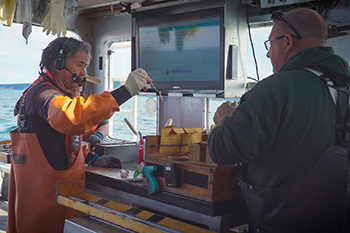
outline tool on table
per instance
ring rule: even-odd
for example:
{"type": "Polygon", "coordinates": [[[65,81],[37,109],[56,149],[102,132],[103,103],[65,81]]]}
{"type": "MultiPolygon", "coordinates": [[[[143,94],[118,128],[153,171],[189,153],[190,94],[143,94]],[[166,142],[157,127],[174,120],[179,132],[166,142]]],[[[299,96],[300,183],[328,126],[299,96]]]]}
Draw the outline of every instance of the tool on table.
{"type": "Polygon", "coordinates": [[[157,92],[159,96],[161,101],[163,101],[163,98],[160,91],[156,88],[153,82],[149,82],[152,88],[157,92]]]}
{"type": "Polygon", "coordinates": [[[138,135],[138,134],[134,127],[133,126],[128,120],[127,118],[124,118],[124,120],[128,126],[137,137],[138,135]]]}
{"type": "Polygon", "coordinates": [[[146,166],[142,168],[142,175],[147,178],[148,192],[150,194],[154,194],[158,192],[159,190],[159,186],[157,181],[154,175],[154,172],[158,170],[158,167],[156,166],[146,166]]]}
{"type": "Polygon", "coordinates": [[[142,140],[142,135],[140,131],[137,132],[133,126],[126,117],[125,119],[124,117],[124,120],[128,126],[137,137],[139,135],[140,136],[140,140],[142,140]]]}

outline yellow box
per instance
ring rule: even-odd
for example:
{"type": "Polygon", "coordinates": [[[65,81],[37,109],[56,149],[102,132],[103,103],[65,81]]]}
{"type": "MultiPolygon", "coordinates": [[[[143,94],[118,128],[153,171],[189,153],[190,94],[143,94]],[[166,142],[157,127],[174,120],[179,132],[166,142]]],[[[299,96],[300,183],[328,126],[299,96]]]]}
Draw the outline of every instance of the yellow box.
{"type": "Polygon", "coordinates": [[[204,133],[204,129],[202,128],[184,128],[184,132],[185,131],[182,137],[182,143],[180,144],[184,144],[186,145],[182,145],[181,148],[180,152],[188,152],[189,146],[188,148],[188,144],[201,142],[202,136],[203,131],[204,133]]]}
{"type": "Polygon", "coordinates": [[[176,126],[174,125],[170,126],[167,126],[162,129],[161,136],[161,141],[160,145],[159,153],[170,154],[175,154],[180,152],[180,148],[182,137],[183,132],[184,134],[184,130],[181,128],[173,128],[176,126]],[[167,145],[174,145],[172,146],[165,146],[167,145]]]}
{"type": "Polygon", "coordinates": [[[175,128],[175,124],[171,126],[167,126],[162,129],[160,146],[159,153],[166,154],[171,154],[184,153],[188,152],[188,144],[201,142],[202,136],[203,131],[204,133],[204,129],[200,128],[175,128]]]}

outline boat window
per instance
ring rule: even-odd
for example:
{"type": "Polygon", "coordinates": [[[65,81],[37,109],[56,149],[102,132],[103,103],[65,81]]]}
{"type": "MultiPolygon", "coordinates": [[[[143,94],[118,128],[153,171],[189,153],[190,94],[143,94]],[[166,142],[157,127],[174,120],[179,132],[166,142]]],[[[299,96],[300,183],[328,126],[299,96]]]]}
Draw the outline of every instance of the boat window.
{"type": "MultiPolygon", "coordinates": [[[[48,34],[47,36],[42,27],[32,25],[32,32],[29,34],[27,44],[25,39],[22,35],[22,24],[13,23],[11,27],[0,25],[0,36],[1,40],[0,59],[0,84],[21,84],[26,83],[28,85],[38,78],[39,64],[41,60],[41,55],[44,48],[53,40],[57,38],[57,35],[48,34]]],[[[80,38],[75,32],[67,30],[66,36],[69,37],[80,38]]]]}
{"type": "MultiPolygon", "coordinates": [[[[110,121],[109,127],[110,136],[114,138],[133,141],[139,141],[140,137],[133,134],[123,119],[127,118],[137,131],[141,133],[143,136],[156,134],[156,105],[154,105],[156,101],[156,97],[144,96],[139,95],[130,99],[121,106],[120,111],[114,114],[110,121]]],[[[131,41],[120,41],[112,43],[109,49],[108,70],[108,80],[107,89],[110,90],[117,88],[124,84],[131,70],[131,41]]]]}
{"type": "MultiPolygon", "coordinates": [[[[132,123],[136,130],[141,132],[142,135],[156,135],[157,115],[157,98],[152,96],[145,96],[139,95],[123,104],[120,111],[114,115],[111,121],[114,122],[110,126],[110,136],[120,139],[138,141],[140,137],[133,134],[124,121],[125,117],[132,123]]],[[[272,69],[270,61],[266,56],[266,52],[263,43],[269,35],[271,27],[251,28],[252,41],[253,47],[248,45],[247,76],[254,78],[246,80],[249,82],[254,82],[254,79],[262,79],[272,74],[272,69]],[[259,72],[259,76],[256,70],[255,59],[257,63],[257,65],[259,72]],[[254,47],[255,58],[253,56],[253,49],[254,47]]],[[[119,41],[111,44],[109,50],[108,73],[109,81],[106,89],[111,90],[123,85],[127,77],[131,70],[131,41],[119,41]]],[[[239,101],[239,98],[226,99],[216,98],[209,98],[207,118],[208,126],[214,124],[213,117],[217,108],[225,101],[239,101]]]]}
{"type": "MultiPolygon", "coordinates": [[[[31,83],[38,78],[39,66],[41,59],[42,50],[53,40],[57,38],[57,35],[46,35],[42,27],[32,25],[32,31],[28,38],[28,44],[22,35],[22,24],[13,23],[11,27],[0,25],[0,38],[1,43],[0,56],[0,107],[2,111],[0,113],[0,140],[9,140],[10,138],[9,132],[17,127],[17,117],[14,116],[13,112],[13,108],[25,89],[30,86],[31,83]]],[[[71,31],[67,31],[67,37],[80,38],[77,34],[71,31]]]]}
{"type": "MultiPolygon", "coordinates": [[[[251,28],[251,34],[252,42],[248,46],[247,72],[247,77],[249,77],[246,82],[254,83],[258,80],[261,80],[271,75],[272,73],[272,66],[269,58],[266,56],[267,52],[265,48],[263,43],[269,36],[271,30],[271,26],[263,26],[251,28]],[[255,58],[253,57],[255,53],[255,58]]],[[[239,102],[239,98],[226,99],[216,98],[209,98],[208,117],[208,124],[209,128],[214,123],[213,119],[216,109],[223,103],[227,101],[235,101],[239,102]]]]}

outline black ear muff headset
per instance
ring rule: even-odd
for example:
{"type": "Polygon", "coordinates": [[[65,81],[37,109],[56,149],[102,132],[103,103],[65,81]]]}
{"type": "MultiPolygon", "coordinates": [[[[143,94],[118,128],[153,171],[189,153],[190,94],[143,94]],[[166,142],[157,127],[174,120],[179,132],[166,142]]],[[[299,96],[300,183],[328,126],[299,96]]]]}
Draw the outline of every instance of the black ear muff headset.
{"type": "Polygon", "coordinates": [[[58,54],[54,62],[54,65],[56,69],[60,70],[65,69],[70,72],[73,76],[73,81],[80,84],[81,83],[83,79],[77,74],[70,71],[66,66],[66,61],[63,52],[63,46],[66,40],[65,39],[62,43],[58,52],[58,54]]]}
{"type": "Polygon", "coordinates": [[[54,65],[56,69],[61,70],[65,68],[66,64],[63,52],[63,42],[60,48],[57,56],[54,62],[54,65]]]}

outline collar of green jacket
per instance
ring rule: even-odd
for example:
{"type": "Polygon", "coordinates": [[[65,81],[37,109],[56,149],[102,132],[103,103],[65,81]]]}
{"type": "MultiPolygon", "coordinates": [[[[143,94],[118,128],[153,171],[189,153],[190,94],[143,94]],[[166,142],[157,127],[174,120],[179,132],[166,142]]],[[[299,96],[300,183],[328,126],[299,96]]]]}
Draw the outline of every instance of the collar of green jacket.
{"type": "Polygon", "coordinates": [[[317,46],[319,47],[314,47],[306,49],[296,54],[292,57],[280,68],[276,74],[281,73],[284,71],[296,70],[303,69],[307,67],[324,73],[331,70],[337,72],[344,74],[350,77],[350,72],[348,64],[346,60],[339,56],[334,53],[334,49],[331,47],[323,47],[317,46]]]}

